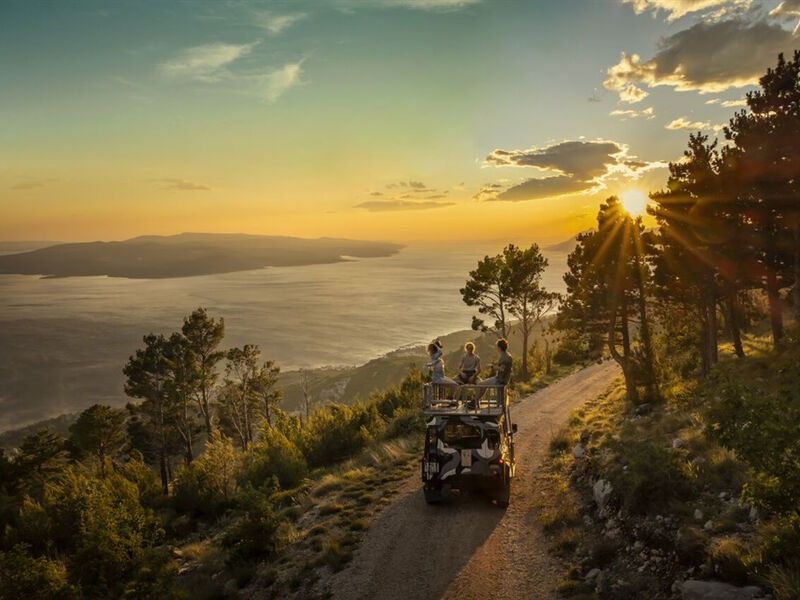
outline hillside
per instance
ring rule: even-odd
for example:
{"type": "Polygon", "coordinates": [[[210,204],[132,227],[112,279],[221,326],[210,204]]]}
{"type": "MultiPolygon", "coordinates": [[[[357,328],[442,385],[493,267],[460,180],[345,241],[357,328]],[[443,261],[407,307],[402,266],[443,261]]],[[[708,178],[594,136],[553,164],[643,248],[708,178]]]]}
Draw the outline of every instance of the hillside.
{"type": "Polygon", "coordinates": [[[325,238],[311,239],[277,236],[229,234],[184,233],[171,236],[143,236],[121,241],[58,244],[30,251],[0,256],[0,273],[42,275],[51,277],[102,276],[132,278],[167,278],[214,274],[256,269],[271,266],[297,266],[338,262],[351,257],[367,258],[392,255],[401,249],[401,245],[390,243],[325,238]]]}

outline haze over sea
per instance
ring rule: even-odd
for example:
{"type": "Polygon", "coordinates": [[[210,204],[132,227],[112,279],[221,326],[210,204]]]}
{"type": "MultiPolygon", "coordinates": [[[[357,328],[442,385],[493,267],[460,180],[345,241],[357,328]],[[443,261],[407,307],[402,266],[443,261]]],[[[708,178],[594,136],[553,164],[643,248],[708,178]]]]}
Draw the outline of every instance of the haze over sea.
{"type": "MultiPolygon", "coordinates": [[[[100,277],[47,278],[0,274],[0,431],[85,408],[97,402],[121,405],[125,402],[121,369],[147,332],[166,333],[178,329],[184,316],[200,305],[226,321],[225,348],[254,342],[285,371],[303,367],[360,364],[400,347],[427,341],[434,336],[468,328],[473,311],[462,303],[459,290],[481,256],[501,250],[502,243],[474,245],[409,245],[394,256],[298,267],[277,267],[215,275],[167,279],[131,279],[100,277]]],[[[552,291],[562,291],[566,253],[544,252],[550,262],[543,284],[552,291]]]]}

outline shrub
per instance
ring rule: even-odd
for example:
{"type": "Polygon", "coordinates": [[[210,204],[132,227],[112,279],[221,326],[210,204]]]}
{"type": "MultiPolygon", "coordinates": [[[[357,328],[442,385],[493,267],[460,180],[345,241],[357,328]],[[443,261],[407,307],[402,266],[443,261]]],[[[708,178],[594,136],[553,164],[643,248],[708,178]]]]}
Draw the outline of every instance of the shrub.
{"type": "Polygon", "coordinates": [[[773,593],[776,600],[795,600],[800,597],[800,562],[796,559],[785,564],[777,565],[773,565],[770,569],[767,575],[766,580],[773,593]]]}
{"type": "Polygon", "coordinates": [[[719,369],[715,383],[716,394],[706,411],[707,435],[729,449],[752,467],[753,471],[744,491],[754,504],[779,513],[787,513],[800,509],[800,437],[797,433],[800,422],[800,388],[796,385],[800,377],[800,352],[793,346],[785,355],[775,358],[776,381],[767,386],[758,381],[745,383],[733,367],[719,369]]]}
{"type": "Polygon", "coordinates": [[[726,538],[719,541],[713,546],[709,555],[709,561],[712,572],[723,580],[739,585],[745,584],[748,580],[747,557],[747,552],[743,543],[735,538],[726,538]]]}
{"type": "Polygon", "coordinates": [[[276,477],[281,487],[285,489],[295,488],[308,474],[308,467],[304,457],[298,448],[279,431],[265,426],[261,439],[247,457],[245,468],[245,476],[248,482],[255,487],[260,487],[276,477]]]}
{"type": "Polygon", "coordinates": [[[0,551],[0,600],[17,600],[21,599],[34,600],[70,600],[79,598],[77,591],[67,581],[66,570],[61,562],[52,561],[43,557],[34,557],[29,554],[26,545],[17,545],[6,552],[0,551]]]}
{"type": "Polygon", "coordinates": [[[281,521],[275,516],[272,505],[267,496],[263,492],[256,490],[251,490],[242,494],[240,500],[240,510],[237,519],[227,533],[224,540],[226,545],[231,548],[233,557],[241,559],[256,559],[271,555],[278,551],[283,545],[282,541],[278,535],[278,531],[281,521]]]}
{"type": "Polygon", "coordinates": [[[568,332],[559,342],[553,354],[552,359],[556,364],[563,365],[571,365],[586,360],[589,356],[588,349],[577,333],[568,332]]]}
{"type": "Polygon", "coordinates": [[[608,477],[620,497],[623,507],[632,512],[641,514],[657,508],[667,506],[671,500],[683,497],[689,490],[689,481],[678,454],[667,450],[658,440],[623,439],[619,441],[613,441],[609,443],[619,457],[619,461],[609,468],[608,477]]]}
{"type": "Polygon", "coordinates": [[[382,431],[384,423],[379,414],[375,404],[357,404],[352,407],[343,404],[333,403],[324,410],[316,412],[307,422],[301,434],[301,448],[309,465],[315,467],[333,464],[351,456],[362,449],[382,431]]]}
{"type": "Polygon", "coordinates": [[[162,543],[164,534],[159,521],[151,510],[141,506],[138,486],[116,473],[110,473],[104,478],[90,477],[77,466],[66,471],[57,485],[52,488],[45,506],[53,524],[52,539],[59,550],[68,554],[67,564],[70,580],[80,583],[82,595],[86,597],[110,597],[118,594],[126,581],[132,579],[151,547],[162,543]]]}
{"type": "Polygon", "coordinates": [[[234,498],[237,488],[238,458],[231,439],[215,431],[202,456],[178,472],[174,484],[174,503],[179,510],[195,512],[203,514],[215,514],[230,503],[234,498]]]}

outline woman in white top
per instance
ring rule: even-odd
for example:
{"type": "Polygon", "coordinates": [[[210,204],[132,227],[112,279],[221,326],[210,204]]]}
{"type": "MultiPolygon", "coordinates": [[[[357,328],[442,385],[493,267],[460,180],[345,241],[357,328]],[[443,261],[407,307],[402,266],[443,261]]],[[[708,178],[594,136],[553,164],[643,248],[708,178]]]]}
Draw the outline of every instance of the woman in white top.
{"type": "Polygon", "coordinates": [[[438,386],[444,386],[454,388],[458,386],[458,382],[450,378],[445,376],[444,369],[444,362],[442,356],[443,355],[441,343],[437,340],[428,345],[427,350],[431,360],[425,366],[432,371],[432,383],[438,386]]]}

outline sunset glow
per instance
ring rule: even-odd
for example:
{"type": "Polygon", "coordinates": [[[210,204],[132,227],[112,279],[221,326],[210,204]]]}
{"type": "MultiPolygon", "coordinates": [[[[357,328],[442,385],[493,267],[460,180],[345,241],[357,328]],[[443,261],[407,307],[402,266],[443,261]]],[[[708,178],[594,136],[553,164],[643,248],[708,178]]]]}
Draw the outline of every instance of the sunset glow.
{"type": "Polygon", "coordinates": [[[631,189],[623,192],[620,196],[623,207],[631,216],[636,217],[645,215],[648,204],[648,198],[646,193],[638,189],[631,189]]]}

